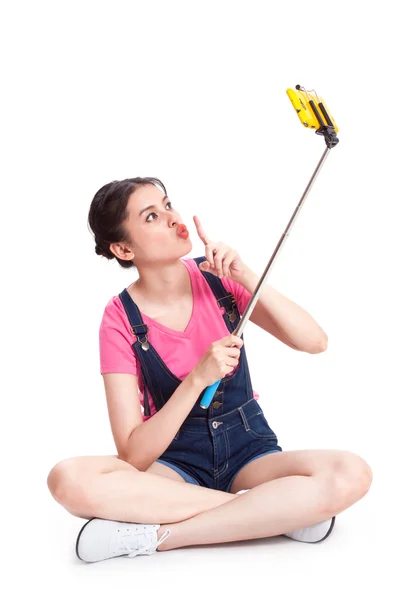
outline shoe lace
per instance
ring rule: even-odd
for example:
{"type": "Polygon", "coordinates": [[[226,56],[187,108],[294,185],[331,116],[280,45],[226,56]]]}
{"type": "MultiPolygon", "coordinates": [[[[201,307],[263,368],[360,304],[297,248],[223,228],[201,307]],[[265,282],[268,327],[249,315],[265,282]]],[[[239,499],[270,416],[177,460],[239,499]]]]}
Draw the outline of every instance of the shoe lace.
{"type": "Polygon", "coordinates": [[[140,554],[151,554],[156,551],[157,547],[170,535],[171,531],[168,528],[153,547],[151,536],[152,532],[149,531],[141,534],[126,535],[122,535],[119,540],[120,545],[126,549],[128,553],[127,557],[130,558],[134,557],[140,554]]]}

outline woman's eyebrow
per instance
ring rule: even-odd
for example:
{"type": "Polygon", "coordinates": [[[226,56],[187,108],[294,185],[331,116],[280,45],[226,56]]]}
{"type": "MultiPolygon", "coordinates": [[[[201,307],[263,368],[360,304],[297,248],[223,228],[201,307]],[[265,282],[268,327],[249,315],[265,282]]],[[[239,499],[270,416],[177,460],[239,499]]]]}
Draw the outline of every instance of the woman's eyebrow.
{"type": "MultiPolygon", "coordinates": [[[[152,208],[158,208],[154,205],[150,205],[140,211],[139,216],[139,217],[146,211],[152,208]]],[[[164,200],[169,198],[168,197],[166,194],[162,200],[162,202],[166,201],[164,200]]]]}

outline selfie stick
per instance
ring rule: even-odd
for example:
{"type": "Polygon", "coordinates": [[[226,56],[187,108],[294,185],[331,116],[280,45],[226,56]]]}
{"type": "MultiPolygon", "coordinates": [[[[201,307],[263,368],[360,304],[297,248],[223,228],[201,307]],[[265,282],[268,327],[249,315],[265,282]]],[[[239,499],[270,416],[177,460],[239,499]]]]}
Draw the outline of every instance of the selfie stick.
{"type": "MultiPolygon", "coordinates": [[[[298,204],[267,265],[239,323],[233,334],[240,337],[259,297],[260,293],[272,266],[291,229],[308,194],[330,151],[339,141],[336,135],[338,129],[334,120],[330,114],[323,99],[318,97],[315,91],[315,96],[307,91],[298,84],[295,90],[288,88],[286,92],[296,111],[302,124],[306,127],[314,129],[316,134],[323,135],[327,146],[298,204]]],[[[201,408],[205,409],[208,408],[215,393],[222,379],[207,387],[203,397],[200,403],[201,408]]]]}

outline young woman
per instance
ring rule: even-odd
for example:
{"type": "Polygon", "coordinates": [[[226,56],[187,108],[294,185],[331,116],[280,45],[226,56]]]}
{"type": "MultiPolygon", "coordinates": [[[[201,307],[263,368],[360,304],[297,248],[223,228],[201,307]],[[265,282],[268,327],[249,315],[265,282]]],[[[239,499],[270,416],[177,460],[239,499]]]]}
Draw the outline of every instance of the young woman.
{"type": "MultiPolygon", "coordinates": [[[[243,339],[233,334],[259,280],[232,247],[208,239],[197,216],[193,221],[205,248],[203,258],[182,258],[193,249],[189,234],[159,178],[136,178],[108,183],[95,194],[89,210],[89,224],[95,238],[96,253],[117,261],[123,267],[136,268],[140,277],[107,303],[100,328],[100,358],[111,427],[118,454],[114,456],[85,456],[66,459],[56,464],[49,473],[47,484],[54,498],[72,514],[88,520],[79,533],[76,546],[77,556],[88,563],[123,555],[133,556],[187,546],[284,535],[300,541],[317,542],[327,537],[332,530],[336,515],[366,495],[373,477],[369,465],[355,453],[336,450],[282,451],[252,388],[243,339]],[[222,379],[208,409],[199,407],[205,388],[222,379]]],[[[316,353],[326,350],[327,336],[308,313],[266,284],[249,319],[295,350],[316,353]]]]}

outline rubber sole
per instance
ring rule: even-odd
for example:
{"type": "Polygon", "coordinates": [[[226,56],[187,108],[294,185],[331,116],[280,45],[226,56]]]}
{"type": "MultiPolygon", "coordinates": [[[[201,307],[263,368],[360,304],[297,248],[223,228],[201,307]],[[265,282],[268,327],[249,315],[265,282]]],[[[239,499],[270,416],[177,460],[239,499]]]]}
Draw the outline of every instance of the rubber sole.
{"type": "Polygon", "coordinates": [[[96,517],[94,517],[92,518],[84,524],[79,533],[77,538],[75,550],[77,555],[78,559],[83,560],[79,555],[78,550],[78,546],[80,538],[81,535],[86,526],[96,517]]]}
{"type": "Polygon", "coordinates": [[[318,540],[314,542],[306,542],[309,543],[319,543],[325,540],[331,533],[333,529],[335,522],[336,517],[334,516],[332,519],[332,521],[330,527],[327,532],[325,536],[319,540],[318,540]]]}

